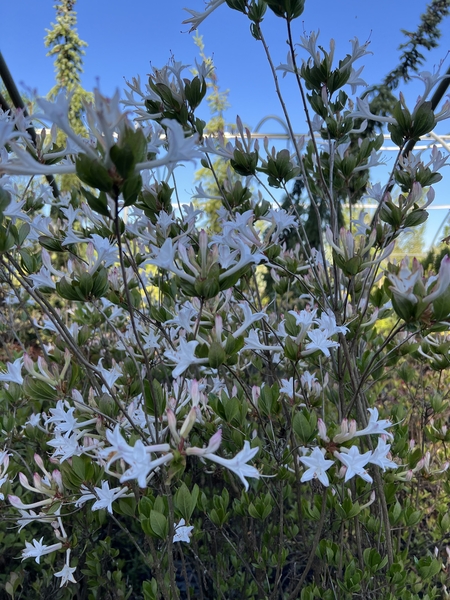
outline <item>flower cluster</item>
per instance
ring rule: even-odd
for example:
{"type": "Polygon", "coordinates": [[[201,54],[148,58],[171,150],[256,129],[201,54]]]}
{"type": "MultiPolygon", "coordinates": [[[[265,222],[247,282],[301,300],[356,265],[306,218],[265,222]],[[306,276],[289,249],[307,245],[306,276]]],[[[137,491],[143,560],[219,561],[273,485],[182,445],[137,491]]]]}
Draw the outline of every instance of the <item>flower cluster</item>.
{"type": "MultiPolygon", "coordinates": [[[[113,549],[104,522],[113,523],[134,542],[131,546],[150,569],[152,579],[143,584],[145,598],[175,597],[178,563],[187,581],[189,564],[178,542],[191,543],[189,558],[203,576],[203,597],[230,597],[238,588],[247,597],[333,597],[335,586],[310,588],[305,582],[314,559],[329,561],[321,580],[338,571],[343,595],[372,595],[388,586],[399,597],[417,584],[416,573],[431,578],[440,570],[429,556],[406,581],[397,568],[408,560],[394,550],[419,519],[410,487],[446,476],[445,445],[450,439],[448,398],[440,382],[420,389],[404,391],[420,375],[409,365],[425,359],[439,374],[450,366],[450,258],[445,255],[436,274],[428,274],[416,259],[388,263],[399,235],[424,222],[445,157],[434,147],[429,160],[411,152],[397,160],[391,178],[401,189],[367,185],[368,169],[383,163],[380,137],[368,138],[355,119],[379,120],[363,99],[352,101],[344,89],[366,85],[353,65],[368,49],[353,39],[351,53],[333,67],[336,48],[322,49],[313,33],[295,45],[289,31],[289,59],[278,69],[306,84],[311,111],[311,141],[291,139],[291,147],[280,150],[255,140],[238,116],[233,139],[207,131],[195,112],[206,94],[212,65],[196,63],[196,74],[186,78],[187,66],[175,61],[150,73],[148,84],[132,79],[122,107],[119,93],[108,99],[96,89],[93,103],[84,107],[89,138],[80,137],[71,129],[68,116],[70,97],[62,92],[54,102],[40,98],[29,121],[19,110],[0,114],[0,326],[14,329],[0,371],[2,416],[0,486],[18,527],[29,535],[21,558],[58,562],[54,574],[64,586],[87,574],[102,552],[112,561],[113,549]],[[202,181],[187,200],[174,184],[179,164],[198,159],[213,173],[216,190],[202,181]],[[341,203],[366,195],[380,203],[370,226],[364,213],[341,228],[341,203]],[[34,176],[75,175],[78,187],[53,199],[48,185],[32,183],[34,176]],[[294,182],[308,194],[309,210],[293,202],[287,186],[294,182]],[[197,201],[217,202],[214,224],[197,201]],[[340,523],[327,532],[325,512],[330,506],[340,523]],[[29,124],[44,126],[35,144],[29,143],[29,124]],[[290,570],[296,556],[307,557],[302,575],[290,570]],[[409,440],[408,418],[414,431],[421,427],[422,445],[409,440]],[[288,199],[282,208],[273,189],[286,191],[288,199]],[[216,156],[228,163],[222,174],[213,165],[216,156]],[[26,448],[32,447],[37,473],[31,470],[26,448]],[[25,191],[16,176],[32,177],[25,191]],[[344,552],[359,559],[348,564],[344,552]],[[361,506],[355,495],[370,498],[361,506]],[[220,563],[211,558],[210,542],[220,563]],[[268,548],[276,536],[279,548],[268,548]]],[[[429,131],[448,113],[447,104],[435,115],[425,99],[440,76],[421,73],[426,92],[410,112],[403,97],[385,122],[399,147],[429,131]]],[[[250,20],[252,34],[268,52],[261,26],[266,8],[290,24],[303,11],[304,0],[256,3],[225,2],[250,20]]],[[[224,2],[212,0],[203,13],[191,11],[187,23],[195,27],[224,2]]],[[[103,579],[121,587],[121,573],[103,579]]],[[[439,526],[444,537],[448,519],[440,513],[439,526]]]]}

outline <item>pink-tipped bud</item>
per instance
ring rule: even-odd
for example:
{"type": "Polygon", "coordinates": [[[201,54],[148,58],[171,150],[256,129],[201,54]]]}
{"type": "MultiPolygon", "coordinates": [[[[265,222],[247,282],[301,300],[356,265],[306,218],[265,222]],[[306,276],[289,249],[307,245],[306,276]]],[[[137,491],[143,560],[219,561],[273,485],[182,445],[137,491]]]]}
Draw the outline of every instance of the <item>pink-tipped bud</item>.
{"type": "Polygon", "coordinates": [[[199,386],[198,381],[194,379],[194,380],[191,381],[190,392],[191,397],[193,406],[198,406],[200,398],[199,386]]]}
{"type": "Polygon", "coordinates": [[[211,437],[208,446],[208,452],[211,453],[215,453],[219,448],[221,444],[222,438],[222,429],[218,429],[216,433],[211,437]]]}
{"type": "Polygon", "coordinates": [[[59,491],[63,493],[64,489],[61,472],[59,470],[55,469],[52,473],[52,478],[54,482],[55,482],[57,486],[59,491]]]}
{"type": "Polygon", "coordinates": [[[221,444],[222,436],[222,430],[220,429],[210,438],[208,446],[205,448],[192,447],[186,449],[186,455],[204,456],[208,454],[214,454],[219,448],[221,444]]]}
{"type": "Polygon", "coordinates": [[[197,414],[194,406],[189,412],[185,419],[180,431],[180,437],[186,440],[188,436],[197,419],[197,414]]]}
{"type": "Polygon", "coordinates": [[[8,499],[11,505],[16,508],[21,509],[25,508],[25,505],[24,505],[19,497],[14,495],[8,495],[8,499]]]}
{"type": "Polygon", "coordinates": [[[37,465],[40,469],[46,473],[46,472],[42,458],[37,454],[34,454],[34,460],[37,465]]]}
{"type": "Polygon", "coordinates": [[[327,442],[329,441],[329,437],[327,435],[327,429],[326,425],[323,420],[320,417],[318,420],[318,432],[319,436],[323,441],[327,442]]]}
{"type": "MultiPolygon", "coordinates": [[[[36,489],[40,490],[44,487],[41,476],[37,473],[34,473],[33,476],[33,484],[36,489]]],[[[45,486],[46,489],[49,486],[45,486]]]]}
{"type": "Polygon", "coordinates": [[[21,472],[19,472],[18,477],[19,475],[19,480],[21,485],[27,489],[31,488],[30,487],[30,485],[26,476],[21,472]]]}
{"type": "Polygon", "coordinates": [[[180,437],[177,431],[177,420],[175,414],[172,409],[166,409],[166,413],[168,424],[169,429],[172,436],[175,442],[177,443],[180,441],[180,437]]]}
{"type": "Polygon", "coordinates": [[[23,358],[23,363],[24,367],[28,373],[33,374],[34,372],[34,363],[30,356],[26,353],[24,353],[23,358]]]}

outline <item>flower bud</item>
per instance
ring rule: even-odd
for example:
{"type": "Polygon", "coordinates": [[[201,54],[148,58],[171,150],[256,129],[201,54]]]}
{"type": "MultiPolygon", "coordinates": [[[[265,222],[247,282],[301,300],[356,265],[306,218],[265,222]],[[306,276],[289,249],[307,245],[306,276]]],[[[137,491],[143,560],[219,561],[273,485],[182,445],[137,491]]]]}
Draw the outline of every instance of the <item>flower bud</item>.
{"type": "Polygon", "coordinates": [[[327,435],[327,429],[326,425],[323,420],[319,418],[317,423],[318,425],[318,432],[319,436],[323,441],[328,442],[330,441],[328,436],[327,435]]]}
{"type": "Polygon", "coordinates": [[[176,443],[179,443],[180,439],[180,437],[177,431],[177,420],[175,414],[172,409],[167,409],[166,412],[169,430],[173,438],[176,443]]]}
{"type": "Polygon", "coordinates": [[[185,419],[180,431],[180,437],[184,439],[187,439],[191,430],[195,423],[197,418],[197,414],[195,409],[193,406],[189,412],[185,419]]]}

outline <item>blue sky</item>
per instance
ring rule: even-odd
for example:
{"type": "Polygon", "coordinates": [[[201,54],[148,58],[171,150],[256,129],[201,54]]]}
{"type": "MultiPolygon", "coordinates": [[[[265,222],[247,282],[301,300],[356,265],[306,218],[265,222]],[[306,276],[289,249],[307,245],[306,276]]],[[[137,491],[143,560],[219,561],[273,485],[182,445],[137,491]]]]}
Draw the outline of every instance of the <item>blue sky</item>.
{"type": "MultiPolygon", "coordinates": [[[[76,6],[78,17],[78,33],[88,44],[84,61],[83,86],[90,90],[99,83],[103,93],[109,94],[124,87],[124,79],[140,74],[143,79],[150,70],[150,63],[157,67],[163,66],[172,55],[187,64],[192,64],[198,53],[191,34],[182,22],[189,15],[182,9],[186,7],[201,11],[204,5],[203,0],[131,0],[127,2],[111,0],[78,0],[76,6]]],[[[379,83],[388,71],[398,64],[400,53],[397,46],[406,40],[400,29],[415,31],[426,8],[426,0],[379,0],[375,3],[364,0],[307,0],[305,10],[295,27],[297,42],[302,34],[320,29],[320,41],[327,49],[330,37],[336,39],[336,58],[343,57],[350,49],[349,40],[357,36],[362,44],[369,38],[372,54],[363,58],[359,65],[366,64],[362,75],[369,84],[379,83]]],[[[206,53],[213,56],[222,90],[229,89],[230,106],[226,114],[228,121],[234,121],[237,114],[252,128],[268,114],[282,116],[262,46],[250,36],[248,19],[222,4],[200,27],[206,53]]],[[[0,30],[1,50],[14,78],[22,90],[26,86],[44,96],[54,84],[54,69],[51,57],[47,57],[43,41],[45,30],[55,18],[54,0],[22,0],[3,3],[0,30]]],[[[282,20],[267,12],[264,27],[275,65],[286,61],[286,35],[282,20]]],[[[433,71],[441,59],[445,59],[443,71],[450,65],[450,18],[446,19],[442,28],[443,33],[439,48],[427,53],[424,69],[433,71]]],[[[306,131],[298,97],[292,83],[287,76],[282,85],[297,132],[306,131]]],[[[421,90],[420,83],[405,87],[407,97],[412,106],[421,90]]],[[[436,204],[449,203],[448,186],[437,186],[436,204]]],[[[432,211],[433,228],[444,216],[443,211],[432,211]]],[[[280,127],[273,122],[266,125],[265,131],[280,131],[280,127]]],[[[450,130],[450,126],[446,122],[437,130],[444,134],[450,130]]],[[[182,179],[189,190],[190,171],[182,179]]],[[[206,109],[202,117],[209,118],[206,109]]]]}

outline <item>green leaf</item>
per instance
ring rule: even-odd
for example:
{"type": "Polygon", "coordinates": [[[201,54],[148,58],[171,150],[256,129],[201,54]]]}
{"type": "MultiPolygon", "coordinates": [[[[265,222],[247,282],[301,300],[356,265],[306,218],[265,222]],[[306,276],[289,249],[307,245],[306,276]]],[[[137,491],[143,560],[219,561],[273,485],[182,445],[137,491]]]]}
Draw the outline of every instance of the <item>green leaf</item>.
{"type": "Polygon", "coordinates": [[[35,400],[43,402],[44,401],[48,401],[53,402],[57,399],[58,395],[57,391],[45,382],[44,381],[34,380],[29,376],[24,379],[23,388],[24,394],[35,400]]]}
{"type": "Polygon", "coordinates": [[[142,589],[144,596],[144,600],[158,600],[160,597],[158,593],[158,588],[157,583],[155,577],[150,581],[144,581],[142,589]]]}
{"type": "Polygon", "coordinates": [[[129,177],[133,172],[135,164],[135,159],[131,148],[126,145],[120,148],[117,143],[111,147],[110,152],[110,157],[114,164],[119,174],[124,178],[129,177]]]}
{"type": "Polygon", "coordinates": [[[44,248],[50,252],[65,252],[68,250],[61,245],[61,241],[47,236],[40,236],[38,239],[40,245],[44,248]]]}
{"type": "Polygon", "coordinates": [[[168,535],[169,527],[168,521],[166,517],[161,513],[155,510],[150,510],[150,524],[153,531],[156,536],[163,540],[166,540],[168,535]]]}
{"type": "Polygon", "coordinates": [[[92,296],[96,298],[100,298],[107,294],[109,287],[108,275],[107,271],[104,267],[100,267],[93,276],[93,283],[91,292],[92,296]]]}
{"type": "Polygon", "coordinates": [[[136,175],[128,178],[124,183],[121,190],[124,200],[124,206],[134,205],[142,188],[142,178],[140,174],[136,175]]]}
{"type": "Polygon", "coordinates": [[[94,160],[86,155],[81,153],[76,157],[76,172],[81,181],[94,188],[104,192],[111,192],[113,185],[113,181],[107,170],[98,160],[94,160]]]}
{"type": "Polygon", "coordinates": [[[189,522],[192,515],[194,509],[196,505],[199,492],[199,488],[197,484],[194,485],[193,492],[191,493],[185,483],[183,482],[180,487],[177,491],[174,499],[176,508],[179,512],[186,522],[189,522]]]}
{"type": "Polygon", "coordinates": [[[100,192],[98,197],[93,194],[88,190],[84,188],[80,188],[82,192],[85,197],[90,208],[99,214],[106,217],[111,217],[107,201],[107,198],[104,192],[100,192]]]}
{"type": "Polygon", "coordinates": [[[92,276],[89,273],[85,272],[83,273],[82,273],[79,279],[79,288],[82,295],[86,300],[89,299],[92,290],[93,282],[92,276]]]}
{"type": "Polygon", "coordinates": [[[18,245],[21,246],[28,236],[28,235],[30,231],[30,225],[27,223],[23,223],[20,228],[18,234],[18,245]]]}
{"type": "Polygon", "coordinates": [[[150,513],[153,508],[154,502],[153,500],[146,496],[145,496],[140,499],[138,507],[139,513],[141,517],[149,518],[150,517],[150,513]]]}
{"type": "Polygon", "coordinates": [[[312,441],[316,435],[317,418],[314,412],[310,412],[303,410],[302,412],[298,412],[295,416],[293,420],[293,428],[296,435],[299,441],[302,445],[306,445],[312,441]]]}
{"type": "Polygon", "coordinates": [[[77,301],[82,300],[77,292],[73,287],[71,283],[69,283],[65,277],[62,277],[60,281],[56,283],[56,290],[59,295],[63,298],[73,301],[77,301]]]}

